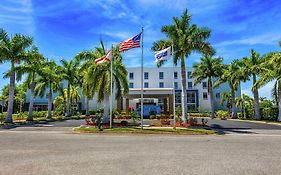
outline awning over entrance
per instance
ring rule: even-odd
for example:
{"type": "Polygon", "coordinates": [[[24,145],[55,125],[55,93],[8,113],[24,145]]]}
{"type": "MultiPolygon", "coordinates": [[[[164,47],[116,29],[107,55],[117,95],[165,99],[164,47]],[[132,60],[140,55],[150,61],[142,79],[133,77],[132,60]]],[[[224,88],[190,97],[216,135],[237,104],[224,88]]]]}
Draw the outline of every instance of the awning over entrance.
{"type": "MultiPolygon", "coordinates": [[[[173,88],[144,88],[143,90],[144,98],[163,98],[168,97],[173,94],[173,88]]],[[[131,88],[130,87],[129,92],[125,98],[132,99],[141,98],[141,89],[139,88],[131,88]]]]}
{"type": "MultiPolygon", "coordinates": [[[[166,114],[168,107],[169,105],[169,113],[173,113],[173,101],[174,103],[173,96],[173,88],[144,88],[143,95],[144,93],[143,97],[147,99],[148,98],[152,98],[163,99],[163,109],[166,114]]],[[[129,100],[136,99],[140,99],[141,97],[141,89],[139,88],[130,88],[129,91],[129,93],[125,96],[122,97],[125,98],[126,102],[126,108],[125,106],[126,112],[127,113],[129,113],[129,100]]],[[[121,111],[122,107],[122,102],[121,97],[117,102],[117,107],[118,111],[121,111]]]]}

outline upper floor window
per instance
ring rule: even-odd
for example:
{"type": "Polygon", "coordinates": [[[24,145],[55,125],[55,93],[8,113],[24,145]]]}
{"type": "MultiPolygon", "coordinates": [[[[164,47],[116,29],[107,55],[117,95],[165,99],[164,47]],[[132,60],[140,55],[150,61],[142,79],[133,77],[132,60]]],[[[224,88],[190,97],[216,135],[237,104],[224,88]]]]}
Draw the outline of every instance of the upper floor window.
{"type": "Polygon", "coordinates": [[[207,82],[203,82],[202,85],[203,89],[207,89],[207,82]]]}
{"type": "Polygon", "coordinates": [[[178,79],[178,72],[174,72],[174,79],[178,79]]]}
{"type": "Polygon", "coordinates": [[[129,74],[129,79],[132,80],[134,79],[134,74],[135,73],[131,72],[129,74]]]}
{"type": "Polygon", "coordinates": [[[190,79],[191,79],[191,72],[189,72],[191,71],[187,72],[187,78],[190,79]]]}
{"type": "Polygon", "coordinates": [[[203,92],[203,98],[204,100],[208,100],[208,93],[207,92],[203,92]]]}
{"type": "Polygon", "coordinates": [[[178,89],[178,82],[174,82],[174,88],[177,89],[178,89]]]}
{"type": "Polygon", "coordinates": [[[129,83],[129,88],[134,88],[134,83],[129,83]]]}
{"type": "Polygon", "coordinates": [[[148,72],[144,72],[144,79],[149,79],[149,73],[148,72]]]}
{"type": "Polygon", "coordinates": [[[159,79],[164,79],[164,73],[163,72],[159,72],[159,79]]]}
{"type": "Polygon", "coordinates": [[[193,84],[191,83],[193,82],[188,82],[188,89],[192,89],[193,84]]]}
{"type": "Polygon", "coordinates": [[[164,88],[164,82],[159,82],[159,88],[164,88]]]}

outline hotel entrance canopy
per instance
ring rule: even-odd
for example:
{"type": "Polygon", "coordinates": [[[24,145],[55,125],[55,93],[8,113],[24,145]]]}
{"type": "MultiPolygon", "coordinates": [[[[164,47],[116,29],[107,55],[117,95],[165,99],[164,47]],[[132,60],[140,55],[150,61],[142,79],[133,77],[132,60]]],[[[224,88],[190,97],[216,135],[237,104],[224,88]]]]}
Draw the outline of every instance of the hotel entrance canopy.
{"type": "MultiPolygon", "coordinates": [[[[163,99],[163,109],[164,113],[166,113],[168,108],[171,115],[173,112],[173,88],[144,88],[143,91],[143,98],[154,98],[163,99]],[[169,105],[169,108],[168,107],[169,105]]],[[[141,97],[141,88],[130,88],[129,91],[129,93],[125,96],[122,97],[125,98],[126,102],[126,108],[125,106],[126,112],[127,113],[129,113],[129,100],[136,99],[140,99],[141,97]]],[[[120,111],[122,110],[122,103],[121,99],[117,101],[117,110],[120,111]]]]}
{"type": "MultiPolygon", "coordinates": [[[[166,98],[173,94],[173,88],[144,88],[143,91],[143,97],[146,98],[166,98]]],[[[141,98],[141,88],[131,88],[130,87],[129,92],[125,97],[125,98],[132,99],[141,98]]]]}

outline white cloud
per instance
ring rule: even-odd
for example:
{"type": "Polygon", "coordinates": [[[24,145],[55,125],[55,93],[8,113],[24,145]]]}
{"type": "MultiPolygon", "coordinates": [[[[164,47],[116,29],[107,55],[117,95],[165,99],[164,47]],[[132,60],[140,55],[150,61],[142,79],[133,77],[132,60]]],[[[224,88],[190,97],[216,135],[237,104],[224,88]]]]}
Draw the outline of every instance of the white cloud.
{"type": "Polygon", "coordinates": [[[268,33],[266,34],[258,35],[247,38],[242,39],[238,40],[226,41],[219,43],[214,46],[218,47],[222,47],[232,45],[240,45],[238,44],[253,45],[259,44],[268,45],[276,45],[276,43],[281,39],[281,35],[280,33],[276,34],[268,33]]]}
{"type": "Polygon", "coordinates": [[[12,32],[21,32],[26,31],[23,33],[33,34],[33,33],[35,29],[34,25],[34,21],[32,13],[33,13],[32,4],[31,0],[16,0],[11,3],[5,0],[2,3],[0,7],[0,20],[2,24],[8,28],[12,26],[17,26],[12,28],[17,30],[12,32]]]}

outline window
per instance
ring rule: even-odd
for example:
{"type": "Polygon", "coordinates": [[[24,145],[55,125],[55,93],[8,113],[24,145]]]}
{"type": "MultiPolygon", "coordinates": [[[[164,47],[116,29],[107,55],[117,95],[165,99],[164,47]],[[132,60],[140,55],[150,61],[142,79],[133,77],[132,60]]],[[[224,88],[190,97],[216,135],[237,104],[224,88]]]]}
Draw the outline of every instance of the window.
{"type": "Polygon", "coordinates": [[[144,84],[144,88],[148,88],[149,86],[148,82],[145,82],[144,84]]]}
{"type": "Polygon", "coordinates": [[[216,98],[219,99],[220,99],[220,93],[216,93],[216,98]]]}
{"type": "Polygon", "coordinates": [[[178,79],[178,72],[174,72],[174,79],[178,79]]]}
{"type": "Polygon", "coordinates": [[[132,80],[134,79],[134,73],[130,72],[129,75],[129,79],[132,80]]]}
{"type": "Polygon", "coordinates": [[[207,82],[204,82],[202,83],[203,89],[207,89],[207,82]]]}
{"type": "Polygon", "coordinates": [[[129,83],[129,88],[134,88],[134,83],[129,83]]]}
{"type": "Polygon", "coordinates": [[[164,82],[159,82],[159,88],[164,88],[164,82]]]}
{"type": "Polygon", "coordinates": [[[164,79],[164,73],[163,72],[159,72],[159,79],[164,79]]]}
{"type": "Polygon", "coordinates": [[[149,77],[149,73],[148,72],[144,72],[144,79],[148,79],[149,77]]]}
{"type": "Polygon", "coordinates": [[[204,100],[208,100],[208,96],[207,92],[203,92],[203,98],[204,100]]]}
{"type": "Polygon", "coordinates": [[[189,72],[191,71],[187,72],[187,75],[188,79],[191,79],[191,72],[189,72]]]}
{"type": "Polygon", "coordinates": [[[174,82],[174,88],[177,89],[178,89],[178,82],[174,82]]]}
{"type": "Polygon", "coordinates": [[[188,82],[188,89],[192,89],[192,82],[188,82]]]}

